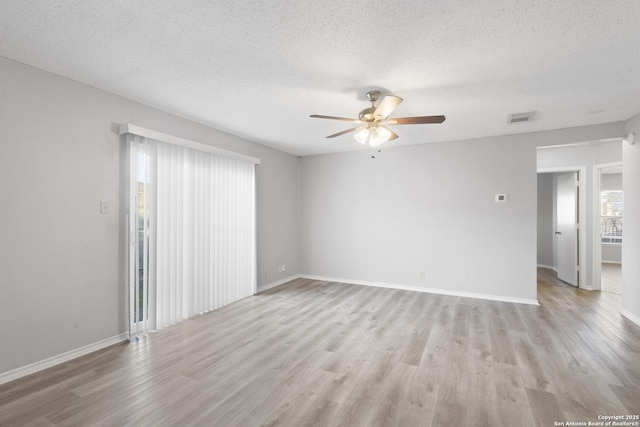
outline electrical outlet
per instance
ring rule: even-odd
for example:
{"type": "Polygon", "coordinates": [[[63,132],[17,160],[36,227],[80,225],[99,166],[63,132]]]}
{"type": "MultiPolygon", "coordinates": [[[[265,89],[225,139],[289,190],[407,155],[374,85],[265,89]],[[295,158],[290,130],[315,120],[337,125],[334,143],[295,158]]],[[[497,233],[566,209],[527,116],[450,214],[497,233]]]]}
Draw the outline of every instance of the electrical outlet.
{"type": "Polygon", "coordinates": [[[268,272],[266,271],[264,271],[264,277],[265,279],[268,278],[268,272]]]}
{"type": "Polygon", "coordinates": [[[426,273],[423,271],[422,270],[419,274],[419,279],[424,280],[426,277],[426,273]]]}
{"type": "Polygon", "coordinates": [[[100,200],[100,213],[103,214],[109,214],[110,212],[110,204],[109,200],[100,200]]]}

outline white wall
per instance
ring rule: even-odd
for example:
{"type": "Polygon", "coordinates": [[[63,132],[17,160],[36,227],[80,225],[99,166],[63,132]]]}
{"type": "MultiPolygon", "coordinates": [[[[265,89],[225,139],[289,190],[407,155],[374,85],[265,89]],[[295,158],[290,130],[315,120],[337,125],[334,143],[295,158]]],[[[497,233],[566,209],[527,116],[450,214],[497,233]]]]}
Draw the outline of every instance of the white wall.
{"type": "Polygon", "coordinates": [[[537,264],[540,266],[551,267],[555,267],[554,256],[554,201],[555,203],[554,190],[555,185],[553,173],[539,173],[537,179],[537,264]]]}
{"type": "MultiPolygon", "coordinates": [[[[623,190],[623,180],[622,173],[603,173],[601,177],[601,190],[604,191],[623,190]]],[[[621,152],[622,150],[622,146],[620,146],[621,152]]]]}
{"type": "MultiPolygon", "coordinates": [[[[582,271],[586,281],[581,283],[581,287],[591,287],[593,283],[593,246],[594,242],[593,223],[594,214],[593,209],[594,203],[593,199],[594,181],[593,166],[595,165],[622,161],[622,148],[620,140],[611,142],[559,147],[538,149],[537,160],[538,168],[553,168],[582,166],[586,167],[586,176],[581,177],[581,184],[586,186],[586,264],[582,271]]],[[[588,140],[595,140],[595,137],[588,140]]]]}
{"type": "Polygon", "coordinates": [[[372,160],[366,151],[304,157],[302,172],[302,215],[305,269],[308,274],[418,287],[536,300],[536,179],[535,148],[525,144],[513,144],[507,139],[497,138],[453,143],[438,143],[388,149],[372,160]],[[509,203],[494,203],[496,193],[509,193],[509,203]]]}
{"type": "Polygon", "coordinates": [[[119,202],[120,161],[122,145],[116,131],[118,124],[127,122],[260,158],[263,162],[257,169],[257,209],[259,286],[301,272],[299,255],[299,163],[295,157],[162,112],[114,95],[0,57],[0,281],[0,374],[125,332],[124,316],[125,310],[121,243],[124,207],[119,202]],[[98,205],[101,199],[111,200],[111,214],[101,216],[98,205]],[[287,264],[287,273],[277,273],[279,264],[287,264]]]}
{"type": "Polygon", "coordinates": [[[634,319],[636,323],[640,324],[640,264],[637,260],[640,256],[640,144],[638,140],[640,136],[640,113],[627,122],[627,131],[636,133],[636,142],[633,146],[623,143],[623,175],[624,197],[624,212],[625,218],[622,263],[623,301],[622,305],[623,313],[634,319]]]}
{"type": "Polygon", "coordinates": [[[609,244],[602,244],[602,262],[607,263],[621,263],[622,259],[622,246],[618,244],[619,245],[609,244]]]}

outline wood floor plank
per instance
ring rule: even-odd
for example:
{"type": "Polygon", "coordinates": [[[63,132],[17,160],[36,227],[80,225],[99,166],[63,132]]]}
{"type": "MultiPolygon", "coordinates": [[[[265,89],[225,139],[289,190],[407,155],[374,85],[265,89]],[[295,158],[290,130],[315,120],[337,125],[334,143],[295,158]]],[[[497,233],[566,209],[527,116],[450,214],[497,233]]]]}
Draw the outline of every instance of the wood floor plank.
{"type": "Polygon", "coordinates": [[[7,398],[8,402],[0,406],[0,425],[5,426],[26,424],[34,421],[39,418],[44,418],[48,415],[52,414],[55,410],[64,405],[70,404],[80,399],[80,398],[69,390],[77,385],[85,383],[96,377],[96,372],[92,370],[80,371],[65,379],[59,379],[59,382],[51,384],[47,378],[45,384],[49,385],[43,388],[35,388],[28,394],[23,393],[21,389],[16,400],[7,398]]]}
{"type": "Polygon", "coordinates": [[[598,414],[636,414],[640,412],[640,328],[619,315],[621,296],[610,292],[590,292],[564,285],[549,271],[540,269],[538,283],[539,306],[535,306],[302,279],[293,281],[151,334],[137,342],[116,345],[35,374],[0,386],[0,426],[61,426],[275,426],[481,426],[514,425],[528,427],[553,425],[554,421],[578,420],[595,421],[598,414]]]}
{"type": "Polygon", "coordinates": [[[53,427],[57,426],[45,417],[40,417],[24,424],[22,424],[22,427],[53,427]]]}
{"type": "Polygon", "coordinates": [[[611,389],[628,412],[628,414],[636,415],[640,415],[640,386],[634,386],[626,387],[615,385],[608,385],[611,389]]]}
{"type": "Polygon", "coordinates": [[[562,411],[558,402],[557,397],[554,393],[543,391],[536,389],[526,388],[526,391],[533,416],[537,427],[546,427],[556,425],[556,423],[565,421],[567,419],[562,411]]]}
{"type": "Polygon", "coordinates": [[[445,402],[446,400],[438,400],[437,404],[436,404],[434,417],[432,421],[432,426],[467,426],[467,414],[466,416],[467,407],[463,405],[445,402]]]}
{"type": "Polygon", "coordinates": [[[318,427],[325,426],[329,426],[336,415],[338,411],[339,405],[331,400],[319,398],[313,400],[313,404],[300,413],[299,419],[299,425],[318,426],[318,427]]]}

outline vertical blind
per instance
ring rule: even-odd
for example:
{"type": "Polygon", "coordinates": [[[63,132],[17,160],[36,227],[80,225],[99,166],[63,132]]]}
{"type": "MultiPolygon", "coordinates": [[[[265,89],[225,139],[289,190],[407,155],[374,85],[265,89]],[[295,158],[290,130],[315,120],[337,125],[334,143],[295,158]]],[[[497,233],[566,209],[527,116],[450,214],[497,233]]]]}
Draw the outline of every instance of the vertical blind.
{"type": "MultiPolygon", "coordinates": [[[[145,250],[148,255],[148,274],[136,274],[132,298],[141,313],[132,315],[132,332],[139,333],[147,328],[157,329],[254,294],[256,290],[255,165],[246,161],[223,157],[167,143],[131,135],[129,144],[138,147],[131,150],[148,157],[148,162],[132,161],[132,168],[148,169],[148,184],[137,184],[137,188],[148,188],[148,193],[143,199],[147,201],[148,215],[137,213],[138,217],[148,218],[137,222],[148,226],[147,231],[135,233],[136,237],[144,240],[136,242],[137,258],[144,260],[145,250]],[[137,289],[143,289],[144,296],[134,295],[137,289]],[[148,246],[145,247],[144,236],[148,236],[148,246]]],[[[145,175],[138,170],[134,176],[145,175]]]]}

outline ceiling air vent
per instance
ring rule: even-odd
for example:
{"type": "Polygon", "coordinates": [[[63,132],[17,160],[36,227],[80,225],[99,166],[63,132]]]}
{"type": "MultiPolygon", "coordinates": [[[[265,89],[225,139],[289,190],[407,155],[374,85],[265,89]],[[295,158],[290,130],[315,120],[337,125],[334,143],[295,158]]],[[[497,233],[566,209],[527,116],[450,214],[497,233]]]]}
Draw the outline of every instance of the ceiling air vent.
{"type": "Polygon", "coordinates": [[[508,124],[518,123],[525,122],[532,120],[533,117],[535,113],[535,111],[530,111],[532,112],[516,113],[510,114],[508,118],[508,124]]]}

